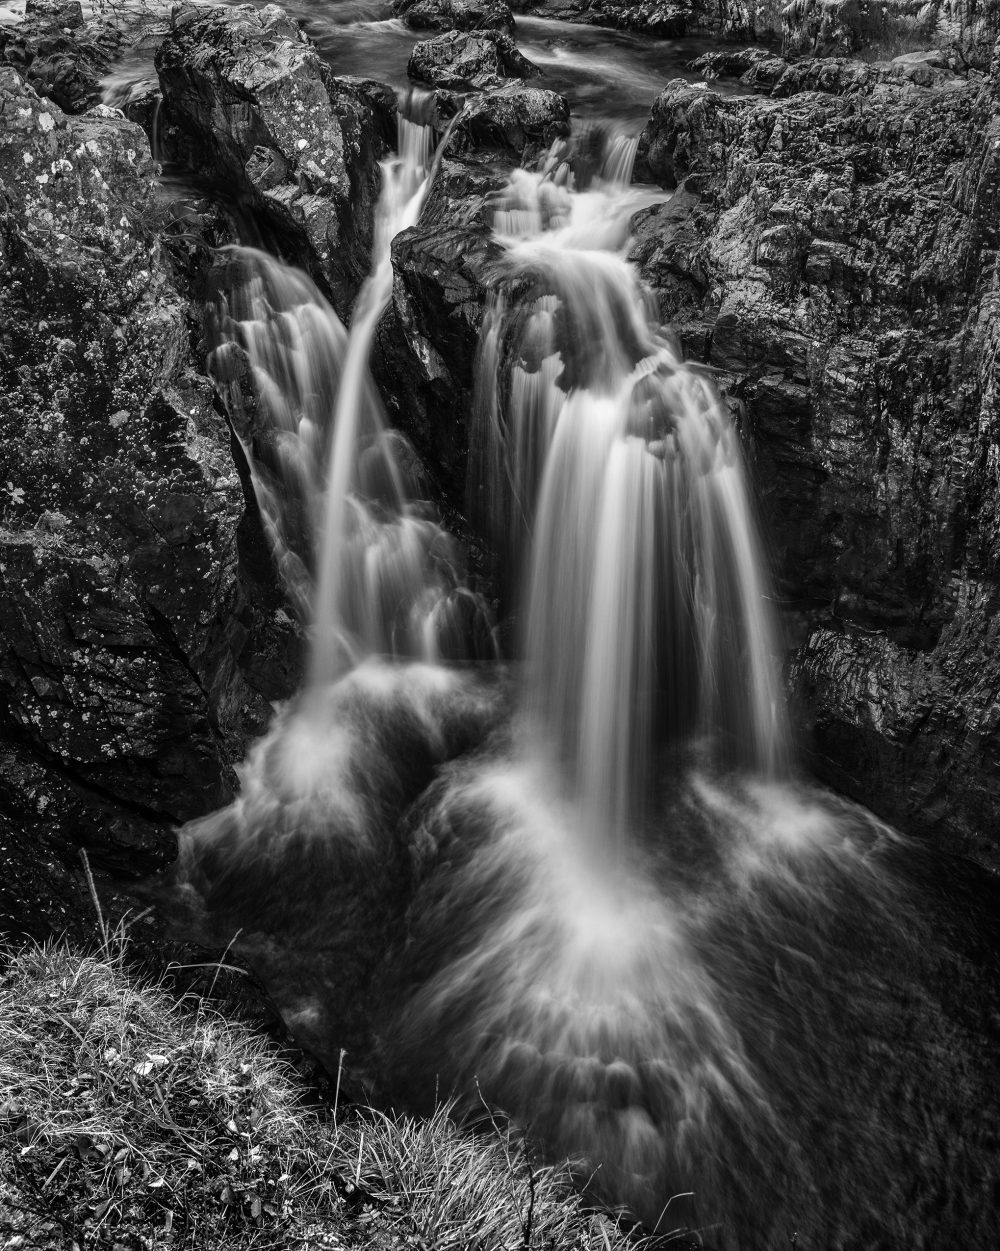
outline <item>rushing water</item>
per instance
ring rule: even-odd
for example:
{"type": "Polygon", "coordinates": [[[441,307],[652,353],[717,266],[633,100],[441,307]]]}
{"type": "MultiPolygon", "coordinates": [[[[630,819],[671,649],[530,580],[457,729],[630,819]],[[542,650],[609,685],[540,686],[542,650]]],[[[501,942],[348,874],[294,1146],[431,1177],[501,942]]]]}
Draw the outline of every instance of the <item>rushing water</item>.
{"type": "MultiPolygon", "coordinates": [[[[688,67],[692,59],[716,46],[709,38],[658,40],[627,32],[518,14],[515,35],[520,50],[542,73],[530,83],[565,94],[572,102],[574,116],[581,121],[639,129],[648,116],[652,100],[672,78],[699,79],[688,67]]],[[[406,69],[414,43],[435,33],[412,30],[391,15],[390,4],[377,0],[292,0],[281,7],[300,21],[336,74],[378,79],[402,91],[409,86],[406,69]]],[[[137,46],[111,72],[105,82],[105,102],[117,106],[156,85],[152,46],[137,46]]],[[[163,0],[146,0],[150,14],[166,17],[170,6],[163,0]]],[[[715,90],[742,91],[738,83],[724,78],[712,83],[715,90]]],[[[0,20],[14,20],[15,11],[0,0],[0,20]]]]}
{"type": "MultiPolygon", "coordinates": [[[[459,549],[437,522],[433,508],[418,498],[421,484],[415,458],[402,436],[386,427],[381,403],[367,368],[374,328],[392,293],[391,238],[416,220],[433,173],[433,136],[429,128],[399,115],[399,156],[384,163],[371,271],[355,303],[350,335],[308,277],[261,252],[250,248],[230,249],[221,297],[212,318],[218,342],[208,364],[222,387],[234,382],[245,360],[260,412],[239,421],[258,504],[282,580],[310,633],[309,689],[320,690],[368,654],[386,654],[435,660],[495,655],[488,609],[463,583],[459,549]]],[[[229,387],[230,406],[241,405],[238,389],[229,387]]]]}
{"type": "MultiPolygon", "coordinates": [[[[1000,950],[995,925],[960,866],[930,858],[865,812],[798,781],[783,708],[775,629],[738,433],[708,374],[684,362],[626,259],[631,215],[662,193],[629,185],[635,140],[616,140],[586,184],[558,151],[540,169],[516,171],[493,205],[495,238],[505,254],[489,297],[477,360],[469,479],[471,504],[496,553],[499,598],[519,621],[512,664],[497,663],[490,615],[430,502],[414,450],[387,425],[367,364],[374,329],[391,295],[391,236],[418,218],[433,170],[433,135],[403,116],[398,158],[385,164],[371,272],[347,329],[305,276],[248,247],[222,256],[212,367],[233,412],[276,563],[312,641],[307,685],[246,760],[238,800],[184,829],[173,898],[208,939],[238,942],[301,1039],[333,1065],[346,1042],[350,1070],[413,1107],[454,1092],[471,1113],[485,1101],[529,1127],[549,1151],[572,1159],[582,1185],[656,1229],[693,1228],[707,1247],[904,1248],[997,1245],[998,1026],[981,970],[1000,950]]],[[[597,34],[545,45],[567,73],[610,75],[634,38],[597,34]]],[[[525,38],[556,39],[547,22],[522,22],[525,38]]],[[[379,14],[353,6],[351,23],[368,30],[379,14]]],[[[413,42],[392,23],[371,37],[413,42]]],[[[347,36],[328,55],[353,56],[347,36]]]]}

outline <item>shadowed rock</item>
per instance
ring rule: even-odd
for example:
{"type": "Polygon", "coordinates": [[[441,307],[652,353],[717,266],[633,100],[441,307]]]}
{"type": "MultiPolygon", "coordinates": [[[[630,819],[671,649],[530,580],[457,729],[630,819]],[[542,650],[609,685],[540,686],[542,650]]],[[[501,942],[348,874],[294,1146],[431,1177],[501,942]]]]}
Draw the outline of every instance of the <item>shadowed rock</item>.
{"type": "Polygon", "coordinates": [[[479,33],[448,32],[433,39],[419,42],[414,46],[407,68],[410,77],[437,86],[462,91],[502,86],[507,79],[537,76],[541,71],[519,52],[511,37],[493,30],[479,33]]]}
{"type": "Polygon", "coordinates": [[[939,832],[982,857],[995,857],[986,840],[1000,796],[995,656],[999,499],[991,462],[998,426],[995,250],[1000,224],[1000,136],[995,79],[963,79],[931,64],[926,86],[911,80],[911,62],[873,65],[830,60],[796,62],[779,77],[770,98],[734,99],[674,82],[658,98],[641,144],[639,174],[679,188],[672,201],[637,218],[635,257],[690,354],[718,368],[723,384],[746,405],[757,457],[757,476],[788,607],[796,686],[811,714],[815,766],[821,775],[907,828],[939,832]]]}
{"type": "MultiPolygon", "coordinates": [[[[246,527],[244,494],[225,422],[215,409],[210,384],[191,367],[188,307],[174,285],[157,233],[153,167],[142,131],[115,112],[99,107],[83,118],[70,119],[7,68],[0,70],[0,555],[4,587],[0,608],[0,806],[13,821],[18,846],[51,846],[64,856],[82,842],[102,861],[139,870],[172,854],[171,826],[231,795],[234,763],[267,722],[271,707],[249,674],[259,663],[260,626],[277,608],[258,587],[253,608],[239,560],[252,536],[246,527]]],[[[267,693],[271,699],[289,688],[276,662],[267,693]]]]}
{"type": "Polygon", "coordinates": [[[142,19],[131,13],[118,22],[92,21],[85,25],[80,0],[27,0],[23,21],[14,26],[0,25],[0,62],[16,68],[39,94],[51,99],[67,112],[78,114],[101,100],[101,78],[107,71],[114,57],[129,40],[142,19]]]}

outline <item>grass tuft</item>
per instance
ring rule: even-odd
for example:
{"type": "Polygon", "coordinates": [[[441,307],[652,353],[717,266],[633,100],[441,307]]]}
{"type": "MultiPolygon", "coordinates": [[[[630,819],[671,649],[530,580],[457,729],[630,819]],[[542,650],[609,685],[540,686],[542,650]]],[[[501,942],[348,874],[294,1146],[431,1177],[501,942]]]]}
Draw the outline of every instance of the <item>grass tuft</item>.
{"type": "Polygon", "coordinates": [[[203,1002],[177,1002],[160,986],[138,984],[124,962],[122,936],[103,944],[100,955],[78,954],[59,942],[0,953],[0,1176],[0,1248],[153,1251],[178,1248],[389,1248],[623,1251],[629,1240],[611,1218],[588,1211],[570,1186],[567,1172],[534,1163],[513,1131],[471,1133],[456,1126],[444,1106],[427,1120],[355,1108],[335,1116],[313,1106],[296,1071],[277,1055],[272,1044],[242,1024],[228,1021],[203,1002]]]}

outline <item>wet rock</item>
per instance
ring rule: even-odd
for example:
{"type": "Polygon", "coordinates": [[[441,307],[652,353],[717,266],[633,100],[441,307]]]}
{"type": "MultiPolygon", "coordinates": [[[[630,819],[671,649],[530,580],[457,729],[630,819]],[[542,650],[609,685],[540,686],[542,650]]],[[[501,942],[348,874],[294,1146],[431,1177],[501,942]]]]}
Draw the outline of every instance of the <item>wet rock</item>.
{"type": "Polygon", "coordinates": [[[438,108],[443,119],[460,113],[448,143],[448,152],[460,156],[474,153],[499,159],[512,159],[519,165],[547,150],[554,141],[569,134],[569,106],[564,96],[550,90],[526,87],[513,83],[501,88],[461,100],[448,100],[446,93],[438,92],[438,108]]]}
{"type": "Polygon", "coordinates": [[[496,30],[512,36],[514,30],[514,17],[510,6],[502,0],[393,0],[392,11],[413,29],[443,31],[456,30],[463,31],[496,30]]]}
{"type": "Polygon", "coordinates": [[[437,86],[463,91],[502,86],[506,79],[536,77],[541,71],[519,52],[512,39],[501,32],[491,30],[480,33],[449,32],[433,39],[419,42],[414,47],[406,70],[410,77],[437,86]]]}
{"type": "Polygon", "coordinates": [[[115,53],[125,41],[125,32],[114,31],[109,24],[95,22],[85,26],[80,0],[28,0],[23,20],[15,26],[0,25],[0,62],[18,69],[39,94],[51,99],[67,112],[82,112],[101,100],[100,78],[107,70],[115,53]]]}
{"type": "Polygon", "coordinates": [[[187,5],[175,11],[170,33],[157,52],[156,63],[163,91],[164,113],[160,126],[172,151],[183,155],[191,169],[207,177],[232,200],[244,199],[264,227],[273,231],[278,249],[307,269],[345,315],[368,267],[374,207],[379,187],[378,161],[394,142],[395,100],[390,88],[360,80],[334,77],[295,23],[274,6],[207,9],[187,5]]]}
{"type": "Polygon", "coordinates": [[[446,498],[460,504],[465,495],[468,426],[472,407],[473,373],[489,280],[498,267],[503,252],[483,222],[458,225],[432,218],[396,237],[392,250],[394,281],[392,305],[380,323],[377,337],[375,371],[392,418],[408,434],[446,498]]]}
{"type": "Polygon", "coordinates": [[[626,3],[621,0],[545,0],[529,7],[541,16],[592,25],[632,30],[664,38],[678,38],[684,35],[693,17],[693,5],[683,1],[666,3],[649,0],[639,3],[626,3]]]}
{"type": "Polygon", "coordinates": [[[743,83],[751,88],[769,93],[789,67],[789,61],[763,48],[751,47],[712,52],[703,55],[690,62],[690,68],[703,74],[708,81],[722,76],[731,77],[738,76],[743,83]]]}
{"type": "Polygon", "coordinates": [[[794,65],[770,97],[728,98],[675,81],[658,98],[641,144],[646,174],[678,190],[671,202],[637,217],[635,258],[690,354],[713,365],[730,394],[744,404],[789,627],[795,684],[812,724],[816,770],[883,814],[915,830],[933,831],[985,859],[998,858],[986,813],[1000,801],[995,758],[1000,742],[991,711],[1000,676],[992,641],[997,631],[1000,488],[992,466],[1000,427],[996,255],[1000,226],[1000,127],[996,80],[958,78],[935,65],[929,86],[900,75],[898,66],[808,60],[794,65]]]}
{"type": "Polygon", "coordinates": [[[37,95],[10,67],[0,70],[0,566],[0,805],[28,841],[39,829],[66,848],[82,842],[103,862],[139,870],[172,854],[171,827],[232,794],[234,762],[270,717],[268,701],[247,679],[244,662],[253,656],[258,619],[240,559],[246,540],[245,498],[227,426],[216,409],[209,383],[192,368],[189,308],[174,284],[159,241],[153,167],[143,133],[116,112],[100,107],[75,120],[37,95]]]}

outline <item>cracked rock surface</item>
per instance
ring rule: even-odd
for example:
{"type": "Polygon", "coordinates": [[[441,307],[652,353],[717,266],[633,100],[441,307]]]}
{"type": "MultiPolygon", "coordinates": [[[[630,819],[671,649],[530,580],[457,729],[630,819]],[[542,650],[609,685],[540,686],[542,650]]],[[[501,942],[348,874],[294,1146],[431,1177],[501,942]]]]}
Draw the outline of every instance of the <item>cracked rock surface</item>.
{"type": "Polygon", "coordinates": [[[37,849],[51,842],[54,858],[86,845],[97,862],[140,871],[172,855],[172,826],[229,798],[245,743],[263,729],[285,680],[260,658],[261,621],[273,612],[241,569],[242,552],[255,542],[227,425],[215,406],[209,382],[193,368],[189,308],[174,283],[154,228],[153,166],[140,128],[101,106],[75,119],[35,93],[11,67],[0,71],[0,634],[0,832],[37,849]]]}

